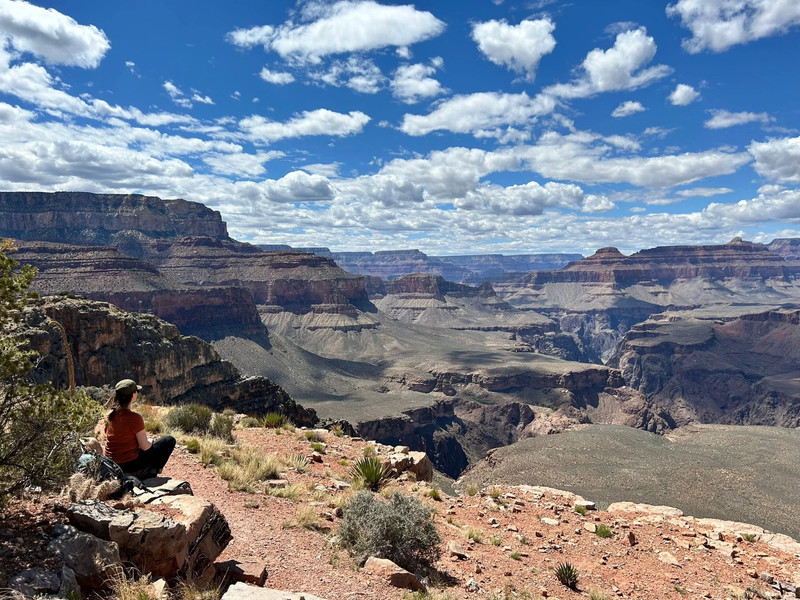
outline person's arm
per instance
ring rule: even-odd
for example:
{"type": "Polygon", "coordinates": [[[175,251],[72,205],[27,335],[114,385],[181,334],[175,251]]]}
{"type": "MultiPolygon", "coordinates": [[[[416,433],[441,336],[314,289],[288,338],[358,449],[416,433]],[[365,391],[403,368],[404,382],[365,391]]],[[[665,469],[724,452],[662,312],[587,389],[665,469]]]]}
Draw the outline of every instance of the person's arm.
{"type": "Polygon", "coordinates": [[[145,429],[143,429],[136,433],[136,437],[140,450],[149,450],[153,444],[149,440],[145,429]]]}

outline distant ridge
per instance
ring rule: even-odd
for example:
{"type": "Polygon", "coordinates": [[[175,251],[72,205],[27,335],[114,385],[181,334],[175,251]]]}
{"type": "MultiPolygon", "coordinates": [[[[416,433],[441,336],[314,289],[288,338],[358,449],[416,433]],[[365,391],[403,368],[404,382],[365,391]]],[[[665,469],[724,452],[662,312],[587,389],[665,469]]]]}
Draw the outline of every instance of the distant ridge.
{"type": "Polygon", "coordinates": [[[560,253],[522,254],[518,255],[486,254],[439,256],[428,255],[417,249],[387,250],[371,252],[334,252],[324,247],[303,247],[293,248],[283,245],[260,245],[261,249],[267,251],[285,251],[291,249],[315,254],[333,259],[342,268],[354,274],[379,277],[389,280],[415,273],[438,275],[449,281],[475,284],[507,277],[512,273],[519,275],[531,271],[545,271],[559,269],[570,263],[584,258],[579,254],[560,253]]]}

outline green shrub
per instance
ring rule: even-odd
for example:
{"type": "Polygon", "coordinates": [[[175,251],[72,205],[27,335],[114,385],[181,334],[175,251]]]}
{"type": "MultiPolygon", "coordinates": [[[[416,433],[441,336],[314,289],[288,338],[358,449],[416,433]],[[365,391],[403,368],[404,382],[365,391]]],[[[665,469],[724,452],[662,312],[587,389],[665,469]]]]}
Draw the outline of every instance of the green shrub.
{"type": "Polygon", "coordinates": [[[351,470],[351,474],[354,479],[362,482],[365,487],[373,491],[378,490],[388,475],[386,467],[378,458],[370,456],[366,456],[357,460],[354,464],[351,470]]]}
{"type": "Polygon", "coordinates": [[[81,451],[79,439],[90,434],[101,413],[99,405],[85,394],[57,391],[50,384],[32,385],[26,378],[33,366],[36,356],[34,352],[24,350],[24,341],[12,335],[22,318],[22,311],[31,296],[28,289],[36,273],[35,269],[27,265],[17,269],[17,263],[6,255],[14,249],[9,241],[0,241],[0,478],[0,506],[10,495],[30,486],[39,486],[48,490],[62,487],[73,470],[81,451]]]}
{"type": "Polygon", "coordinates": [[[212,411],[209,407],[194,403],[173,408],[169,413],[166,419],[167,426],[173,429],[178,429],[188,434],[196,433],[201,434],[208,433],[211,425],[212,411]]]}
{"type": "Polygon", "coordinates": [[[195,438],[190,438],[192,439],[187,440],[185,444],[186,449],[189,453],[196,454],[200,452],[201,448],[201,444],[199,440],[195,438]]]}
{"type": "Polygon", "coordinates": [[[556,577],[560,583],[569,588],[575,590],[577,587],[579,576],[579,571],[570,563],[564,562],[557,565],[553,570],[556,577]]]}
{"type": "Polygon", "coordinates": [[[748,542],[752,542],[756,541],[757,537],[758,536],[754,533],[750,532],[751,533],[743,533],[742,536],[743,539],[748,542]]]}
{"type": "Polygon", "coordinates": [[[395,492],[388,501],[379,500],[371,493],[362,490],[343,506],[343,517],[339,535],[342,545],[362,564],[370,555],[388,559],[411,572],[427,567],[439,557],[441,539],[432,520],[433,511],[416,498],[395,492]]]}
{"type": "Polygon", "coordinates": [[[472,527],[468,527],[465,534],[467,538],[477,543],[482,543],[484,533],[480,530],[472,527]]]}
{"type": "Polygon", "coordinates": [[[521,553],[518,551],[514,551],[509,555],[513,560],[517,560],[517,561],[521,560],[521,553]]]}
{"type": "Polygon", "coordinates": [[[613,537],[613,532],[609,526],[603,524],[599,524],[596,528],[595,532],[598,537],[603,538],[609,538],[613,537]]]}
{"type": "Polygon", "coordinates": [[[576,505],[574,508],[575,512],[580,515],[585,516],[588,512],[586,507],[582,505],[576,505]]]}
{"type": "Polygon", "coordinates": [[[234,416],[223,414],[214,414],[208,433],[213,436],[231,443],[234,441],[233,431],[234,423],[234,416]]]}
{"type": "Polygon", "coordinates": [[[280,413],[274,412],[270,412],[265,414],[261,420],[261,425],[266,428],[270,428],[275,429],[282,427],[287,424],[288,418],[284,415],[280,413]]]}
{"type": "Polygon", "coordinates": [[[250,416],[242,418],[239,424],[240,428],[254,428],[262,426],[261,422],[257,418],[250,416]]]}
{"type": "Polygon", "coordinates": [[[325,454],[326,452],[326,446],[324,443],[320,442],[311,442],[310,447],[315,451],[321,454],[325,454]]]}
{"type": "Polygon", "coordinates": [[[467,487],[466,492],[468,496],[474,496],[478,493],[479,489],[478,485],[473,483],[474,484],[471,484],[467,487]]]}
{"type": "Polygon", "coordinates": [[[442,496],[440,490],[437,488],[431,488],[428,493],[429,497],[436,501],[440,501],[442,500],[442,496]]]}

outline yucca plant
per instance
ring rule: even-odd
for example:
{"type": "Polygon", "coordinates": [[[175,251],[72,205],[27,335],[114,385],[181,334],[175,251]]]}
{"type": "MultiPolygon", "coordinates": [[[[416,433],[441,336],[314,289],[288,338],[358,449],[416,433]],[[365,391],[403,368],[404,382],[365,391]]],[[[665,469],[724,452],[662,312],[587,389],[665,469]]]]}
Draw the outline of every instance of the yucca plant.
{"type": "Polygon", "coordinates": [[[351,472],[352,477],[363,482],[364,486],[373,491],[377,491],[388,475],[387,469],[380,459],[371,456],[367,456],[361,458],[355,462],[351,472]]]}
{"type": "Polygon", "coordinates": [[[568,562],[561,562],[553,570],[556,577],[560,583],[573,590],[576,591],[579,577],[579,573],[575,566],[568,562]]]}
{"type": "Polygon", "coordinates": [[[282,427],[287,424],[288,420],[286,416],[282,414],[274,412],[268,412],[262,417],[261,422],[262,426],[266,428],[271,428],[276,429],[282,427]]]}

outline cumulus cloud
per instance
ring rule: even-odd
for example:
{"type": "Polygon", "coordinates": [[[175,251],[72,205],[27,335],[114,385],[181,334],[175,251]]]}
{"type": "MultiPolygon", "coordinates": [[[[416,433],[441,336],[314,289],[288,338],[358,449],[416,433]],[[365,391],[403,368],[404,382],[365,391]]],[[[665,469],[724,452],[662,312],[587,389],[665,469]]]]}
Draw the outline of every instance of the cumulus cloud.
{"type": "Polygon", "coordinates": [[[771,139],[765,142],[752,142],[747,149],[755,159],[755,168],[758,173],[766,177],[782,182],[800,183],[800,136],[790,138],[771,139]]]}
{"type": "Polygon", "coordinates": [[[110,42],[103,31],[92,25],[80,25],[73,19],[53,9],[45,9],[20,0],[0,0],[0,32],[15,49],[22,52],[28,52],[42,58],[48,63],[89,68],[96,68],[110,47],[110,42]]]}
{"type": "Polygon", "coordinates": [[[390,85],[394,97],[405,103],[415,103],[441,94],[445,91],[440,82],[432,77],[436,72],[435,64],[429,65],[419,63],[415,64],[401,65],[395,72],[390,85]]]}
{"type": "Polygon", "coordinates": [[[311,18],[311,22],[299,24],[290,21],[276,27],[266,26],[234,30],[226,37],[231,44],[246,48],[261,45],[274,51],[285,58],[316,62],[322,57],[334,54],[368,51],[391,46],[404,48],[418,42],[438,36],[445,29],[445,24],[429,12],[416,10],[413,5],[382,5],[370,0],[357,1],[345,0],[330,4],[315,4],[313,11],[306,11],[304,16],[311,18]]]}
{"type": "Polygon", "coordinates": [[[206,95],[204,96],[197,92],[193,92],[192,101],[202,103],[202,104],[213,105],[215,104],[213,100],[210,96],[206,95]]]}
{"type": "Polygon", "coordinates": [[[319,109],[312,111],[306,111],[283,123],[269,120],[257,115],[246,118],[239,121],[239,128],[250,141],[264,143],[270,143],[281,139],[315,135],[344,136],[360,132],[370,119],[368,115],[359,111],[352,111],[347,114],[339,113],[325,109],[319,109]]]}
{"type": "Polygon", "coordinates": [[[203,156],[203,161],[211,168],[214,173],[226,176],[246,177],[253,178],[261,176],[266,172],[264,163],[277,158],[283,157],[285,153],[277,151],[259,152],[255,154],[235,153],[222,153],[216,152],[208,153],[203,156]]]}
{"type": "Polygon", "coordinates": [[[260,78],[266,82],[278,85],[286,85],[295,81],[295,77],[291,73],[287,72],[272,71],[266,67],[263,67],[259,74],[260,78]]]}
{"type": "Polygon", "coordinates": [[[668,98],[673,105],[680,106],[685,106],[696,100],[701,95],[692,86],[685,84],[678,84],[668,98]]]}
{"type": "Polygon", "coordinates": [[[326,177],[314,174],[309,174],[303,171],[292,171],[275,181],[268,181],[265,186],[267,198],[273,202],[286,202],[293,203],[329,201],[333,198],[333,188],[326,177]]]}
{"type": "Polygon", "coordinates": [[[576,181],[586,183],[625,183],[646,187],[669,187],[688,183],[707,177],[732,173],[752,159],[747,153],[733,153],[720,150],[649,157],[608,157],[608,147],[598,143],[604,140],[588,133],[580,132],[564,136],[550,131],[542,136],[536,145],[514,148],[510,151],[530,168],[549,178],[576,181]]]}
{"type": "Polygon", "coordinates": [[[795,0],[680,0],[666,8],[667,16],[679,17],[682,25],[691,31],[693,37],[683,40],[683,48],[691,53],[697,53],[707,50],[714,52],[722,52],[735,45],[747,43],[756,40],[785,33],[792,27],[800,24],[800,4],[795,0]]]}
{"type": "Polygon", "coordinates": [[[437,130],[446,130],[456,133],[475,133],[507,125],[528,125],[537,117],[551,113],[555,107],[555,101],[549,96],[540,95],[530,98],[526,93],[514,94],[504,94],[492,92],[485,92],[456,96],[441,103],[429,115],[404,115],[401,130],[408,134],[416,136],[425,135],[437,130]]]}
{"type": "Polygon", "coordinates": [[[646,111],[645,107],[638,101],[625,101],[614,109],[614,110],[611,114],[612,117],[619,118],[626,117],[639,112],[646,111]]]}
{"type": "Polygon", "coordinates": [[[386,78],[372,60],[357,56],[351,56],[346,60],[335,60],[325,69],[310,72],[309,76],[315,81],[336,87],[347,87],[361,93],[374,94],[380,90],[386,78]]]}
{"type": "Polygon", "coordinates": [[[559,208],[589,212],[601,212],[613,209],[615,205],[603,196],[586,195],[578,185],[549,182],[543,185],[533,181],[525,184],[505,187],[497,185],[484,185],[467,193],[463,200],[456,201],[454,205],[461,210],[488,210],[491,214],[521,216],[541,215],[546,209],[559,208]]]}
{"type": "Polygon", "coordinates": [[[481,52],[494,64],[507,67],[518,73],[524,73],[526,80],[533,81],[540,61],[543,56],[551,53],[555,47],[556,41],[552,34],[556,25],[548,19],[524,20],[517,25],[509,25],[504,19],[473,24],[472,37],[481,52]]]}
{"type": "Polygon", "coordinates": [[[705,122],[704,126],[709,129],[718,129],[741,125],[753,122],[759,122],[766,125],[774,119],[766,113],[738,112],[732,112],[725,110],[720,110],[714,109],[710,111],[712,117],[705,122]]]}
{"type": "Polygon", "coordinates": [[[648,36],[644,27],[635,30],[623,32],[617,35],[613,46],[607,50],[593,49],[587,55],[582,64],[583,75],[571,83],[554,85],[545,89],[545,93],[565,98],[582,98],[605,92],[634,89],[646,86],[670,74],[673,70],[665,64],[644,68],[655,56],[657,47],[653,38],[648,36]]]}

